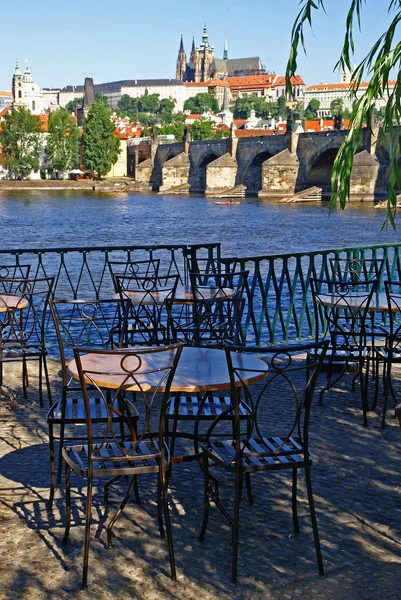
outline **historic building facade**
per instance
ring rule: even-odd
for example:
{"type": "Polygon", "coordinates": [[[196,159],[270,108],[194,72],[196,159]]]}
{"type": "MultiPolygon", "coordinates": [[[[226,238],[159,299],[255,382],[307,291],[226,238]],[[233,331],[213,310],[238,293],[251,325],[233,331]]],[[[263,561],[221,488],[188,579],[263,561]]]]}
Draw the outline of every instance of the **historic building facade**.
{"type": "Polygon", "coordinates": [[[206,22],[203,31],[201,44],[196,47],[193,39],[189,62],[186,55],[182,35],[179,49],[176,67],[176,79],[189,82],[203,82],[213,79],[223,79],[227,77],[237,77],[247,75],[260,75],[265,74],[265,70],[261,62],[259,57],[232,59],[228,59],[228,50],[226,41],[222,60],[215,57],[214,47],[210,45],[207,31],[206,22]]]}
{"type": "Polygon", "coordinates": [[[27,63],[24,73],[21,73],[18,62],[17,61],[12,81],[12,90],[13,98],[12,107],[18,107],[23,106],[28,109],[29,109],[32,114],[38,115],[43,112],[43,94],[40,88],[40,86],[34,83],[27,63]]]}

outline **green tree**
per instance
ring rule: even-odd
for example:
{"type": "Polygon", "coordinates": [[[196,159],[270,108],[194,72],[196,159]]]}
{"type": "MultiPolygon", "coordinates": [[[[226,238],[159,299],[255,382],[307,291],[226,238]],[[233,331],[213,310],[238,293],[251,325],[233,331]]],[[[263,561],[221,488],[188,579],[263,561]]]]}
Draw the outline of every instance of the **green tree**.
{"type": "Polygon", "coordinates": [[[160,116],[162,123],[169,124],[173,123],[173,112],[175,105],[174,101],[170,99],[162,99],[159,104],[158,113],[160,116]]]}
{"type": "Polygon", "coordinates": [[[95,102],[101,102],[106,106],[108,106],[108,100],[107,96],[101,93],[102,92],[97,92],[95,95],[95,102]]]}
{"type": "Polygon", "coordinates": [[[184,106],[184,110],[189,111],[193,114],[202,114],[205,112],[219,113],[219,106],[217,101],[211,94],[207,93],[201,93],[189,98],[185,101],[184,106]]]}
{"type": "Polygon", "coordinates": [[[46,152],[49,170],[61,171],[62,172],[71,169],[77,161],[79,156],[80,133],[77,125],[75,119],[71,117],[68,111],[64,109],[60,109],[50,114],[48,124],[48,129],[49,135],[47,139],[47,143],[46,152]]]}
{"type": "Polygon", "coordinates": [[[285,95],[283,95],[278,98],[277,103],[277,116],[283,118],[281,119],[286,119],[288,110],[287,109],[287,103],[285,95]]]}
{"type": "MultiPolygon", "coordinates": [[[[398,26],[401,22],[401,5],[399,0],[387,0],[381,3],[381,10],[385,11],[385,4],[391,19],[388,29],[381,34],[362,60],[352,72],[351,91],[356,101],[351,113],[348,133],[337,155],[333,166],[331,182],[333,207],[337,201],[343,209],[350,195],[350,182],[354,156],[358,151],[362,130],[366,122],[371,127],[375,109],[375,103],[378,98],[384,98],[386,103],[382,125],[377,141],[384,145],[390,157],[390,171],[388,191],[389,200],[388,205],[387,219],[394,228],[397,199],[397,189],[401,189],[401,175],[397,160],[401,139],[401,129],[393,125],[401,123],[401,78],[397,77],[394,87],[389,91],[388,84],[392,72],[400,74],[401,58],[401,45],[399,41],[399,30],[398,26]],[[368,85],[361,87],[362,81],[369,81],[368,85]]],[[[292,27],[291,48],[286,71],[286,80],[287,94],[291,89],[290,79],[297,72],[299,48],[301,44],[305,51],[305,25],[312,25],[313,17],[316,11],[325,12],[324,0],[301,0],[301,8],[292,27]]],[[[336,67],[352,71],[355,50],[354,41],[354,30],[355,22],[360,26],[362,13],[366,4],[363,0],[349,0],[349,8],[346,20],[344,41],[336,67]]],[[[332,8],[337,9],[334,2],[332,8]]]]}
{"type": "Polygon", "coordinates": [[[190,133],[193,140],[203,140],[212,138],[212,134],[213,122],[207,119],[201,118],[194,122],[191,127],[190,133]]]}
{"type": "Polygon", "coordinates": [[[336,98],[331,102],[330,106],[331,114],[334,116],[343,116],[344,112],[344,103],[342,99],[336,98]]]}
{"type": "Polygon", "coordinates": [[[138,98],[133,98],[127,94],[123,94],[120,99],[118,103],[118,109],[117,114],[122,117],[128,116],[131,121],[135,121],[137,112],[139,111],[139,105],[138,98]]]}
{"type": "Polygon", "coordinates": [[[84,120],[82,141],[83,149],[83,157],[85,166],[95,172],[99,178],[106,175],[110,170],[112,165],[117,161],[120,144],[119,139],[114,137],[114,125],[111,119],[111,110],[102,102],[97,101],[89,108],[88,117],[84,120]]]}
{"type": "Polygon", "coordinates": [[[83,97],[77,97],[67,103],[65,108],[68,112],[72,113],[76,113],[78,107],[83,105],[83,97]]]}
{"type": "Polygon", "coordinates": [[[234,110],[234,119],[245,119],[249,118],[254,105],[254,100],[251,96],[247,96],[242,98],[237,98],[234,110]]]}
{"type": "Polygon", "coordinates": [[[14,178],[19,179],[24,179],[28,177],[32,170],[38,170],[42,142],[40,133],[41,129],[39,119],[31,114],[25,107],[19,107],[11,110],[5,115],[0,136],[0,144],[2,148],[2,152],[8,166],[10,175],[14,178]]]}
{"type": "Polygon", "coordinates": [[[144,94],[139,100],[139,111],[142,112],[154,114],[158,111],[160,104],[160,94],[149,94],[147,88],[144,94]]]}
{"type": "Polygon", "coordinates": [[[304,112],[304,115],[306,119],[313,119],[317,118],[317,111],[319,110],[320,106],[320,102],[316,99],[312,99],[309,103],[304,112]]]}

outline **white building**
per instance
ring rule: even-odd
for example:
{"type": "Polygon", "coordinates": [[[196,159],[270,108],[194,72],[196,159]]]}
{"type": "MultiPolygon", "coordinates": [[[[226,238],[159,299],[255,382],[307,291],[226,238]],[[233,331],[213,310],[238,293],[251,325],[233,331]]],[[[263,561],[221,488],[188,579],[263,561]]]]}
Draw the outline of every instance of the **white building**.
{"type": "MultiPolygon", "coordinates": [[[[351,80],[351,75],[348,70],[341,73],[341,83],[327,84],[325,83],[311,86],[306,89],[303,96],[305,109],[313,98],[320,102],[320,107],[317,113],[319,117],[331,116],[331,103],[335,100],[342,100],[344,109],[351,111],[356,101],[366,90],[369,84],[368,82],[361,82],[355,97],[352,87],[351,80]]],[[[378,97],[375,102],[376,108],[384,107],[387,103],[389,95],[393,92],[395,81],[388,81],[388,88],[382,97],[378,97]]]]}
{"type": "Polygon", "coordinates": [[[17,61],[12,81],[13,106],[18,107],[23,106],[30,110],[33,115],[38,115],[44,112],[43,95],[40,86],[34,83],[27,64],[23,75],[21,74],[18,63],[17,61]]]}

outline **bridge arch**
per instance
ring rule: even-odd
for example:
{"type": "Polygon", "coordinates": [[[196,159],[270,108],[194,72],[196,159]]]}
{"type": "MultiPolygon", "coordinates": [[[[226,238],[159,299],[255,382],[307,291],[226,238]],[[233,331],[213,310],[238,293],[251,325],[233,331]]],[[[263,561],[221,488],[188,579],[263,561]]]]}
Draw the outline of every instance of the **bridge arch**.
{"type": "Polygon", "coordinates": [[[330,192],[332,170],[334,162],[340,146],[338,145],[330,144],[323,148],[322,148],[310,159],[306,177],[306,182],[308,186],[317,186],[322,188],[325,193],[330,192]]]}
{"type": "Polygon", "coordinates": [[[219,155],[212,151],[210,151],[203,157],[198,166],[198,183],[197,185],[200,190],[204,191],[206,188],[206,169],[208,164],[219,158],[219,155]]]}
{"type": "Polygon", "coordinates": [[[263,150],[254,156],[249,165],[247,169],[247,177],[246,181],[247,189],[247,193],[253,194],[257,194],[262,188],[262,164],[274,155],[273,153],[267,150],[263,150]]]}

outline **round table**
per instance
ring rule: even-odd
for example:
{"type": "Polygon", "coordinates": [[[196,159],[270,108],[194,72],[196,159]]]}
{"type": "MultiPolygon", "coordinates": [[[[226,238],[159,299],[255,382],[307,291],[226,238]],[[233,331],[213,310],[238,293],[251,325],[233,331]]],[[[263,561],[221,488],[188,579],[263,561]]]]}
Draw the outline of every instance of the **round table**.
{"type": "MultiPolygon", "coordinates": [[[[325,294],[319,293],[316,301],[323,306],[342,309],[356,309],[354,310],[364,309],[363,302],[367,294],[364,296],[360,294],[355,296],[351,293],[347,295],[342,295],[334,293],[330,294],[329,293],[325,294]]],[[[369,307],[368,312],[376,312],[380,313],[389,312],[389,309],[386,294],[382,293],[377,294],[375,293],[372,297],[369,307]]],[[[393,312],[399,312],[399,307],[394,306],[393,312]]]]}
{"type": "MultiPolygon", "coordinates": [[[[177,368],[171,388],[171,392],[197,393],[230,388],[230,380],[224,350],[205,348],[184,347],[177,368]]],[[[93,382],[103,388],[116,389],[120,387],[126,376],[121,367],[121,360],[117,354],[93,354],[89,353],[80,357],[83,369],[89,371],[93,382]]],[[[254,356],[241,353],[232,353],[233,367],[239,369],[242,381],[238,380],[236,384],[239,387],[261,381],[267,376],[268,368],[264,361],[254,356]]],[[[172,357],[170,352],[141,354],[143,362],[142,369],[156,369],[170,363],[172,357]]],[[[147,389],[152,390],[152,385],[158,385],[160,378],[160,372],[155,374],[149,373],[138,378],[139,382],[147,389]]],[[[75,379],[79,379],[76,363],[73,359],[68,365],[69,372],[75,379]]],[[[134,368],[136,363],[128,361],[135,361],[135,357],[126,360],[125,368],[134,368]]],[[[127,382],[123,389],[135,391],[135,386],[127,382]]],[[[129,350],[121,348],[121,353],[135,351],[135,347],[129,350]]]]}
{"type": "MultiPolygon", "coordinates": [[[[171,297],[171,290],[163,290],[151,289],[149,290],[130,290],[122,291],[123,298],[128,298],[133,304],[152,305],[162,305],[166,299],[171,297]]],[[[201,288],[201,299],[208,300],[215,300],[224,299],[232,297],[234,293],[234,289],[229,287],[220,288],[211,286],[206,286],[201,288]]],[[[178,285],[174,297],[174,302],[183,304],[193,302],[194,298],[191,286],[178,285]]],[[[115,294],[112,298],[117,299],[121,298],[120,294],[115,294]]]]}

